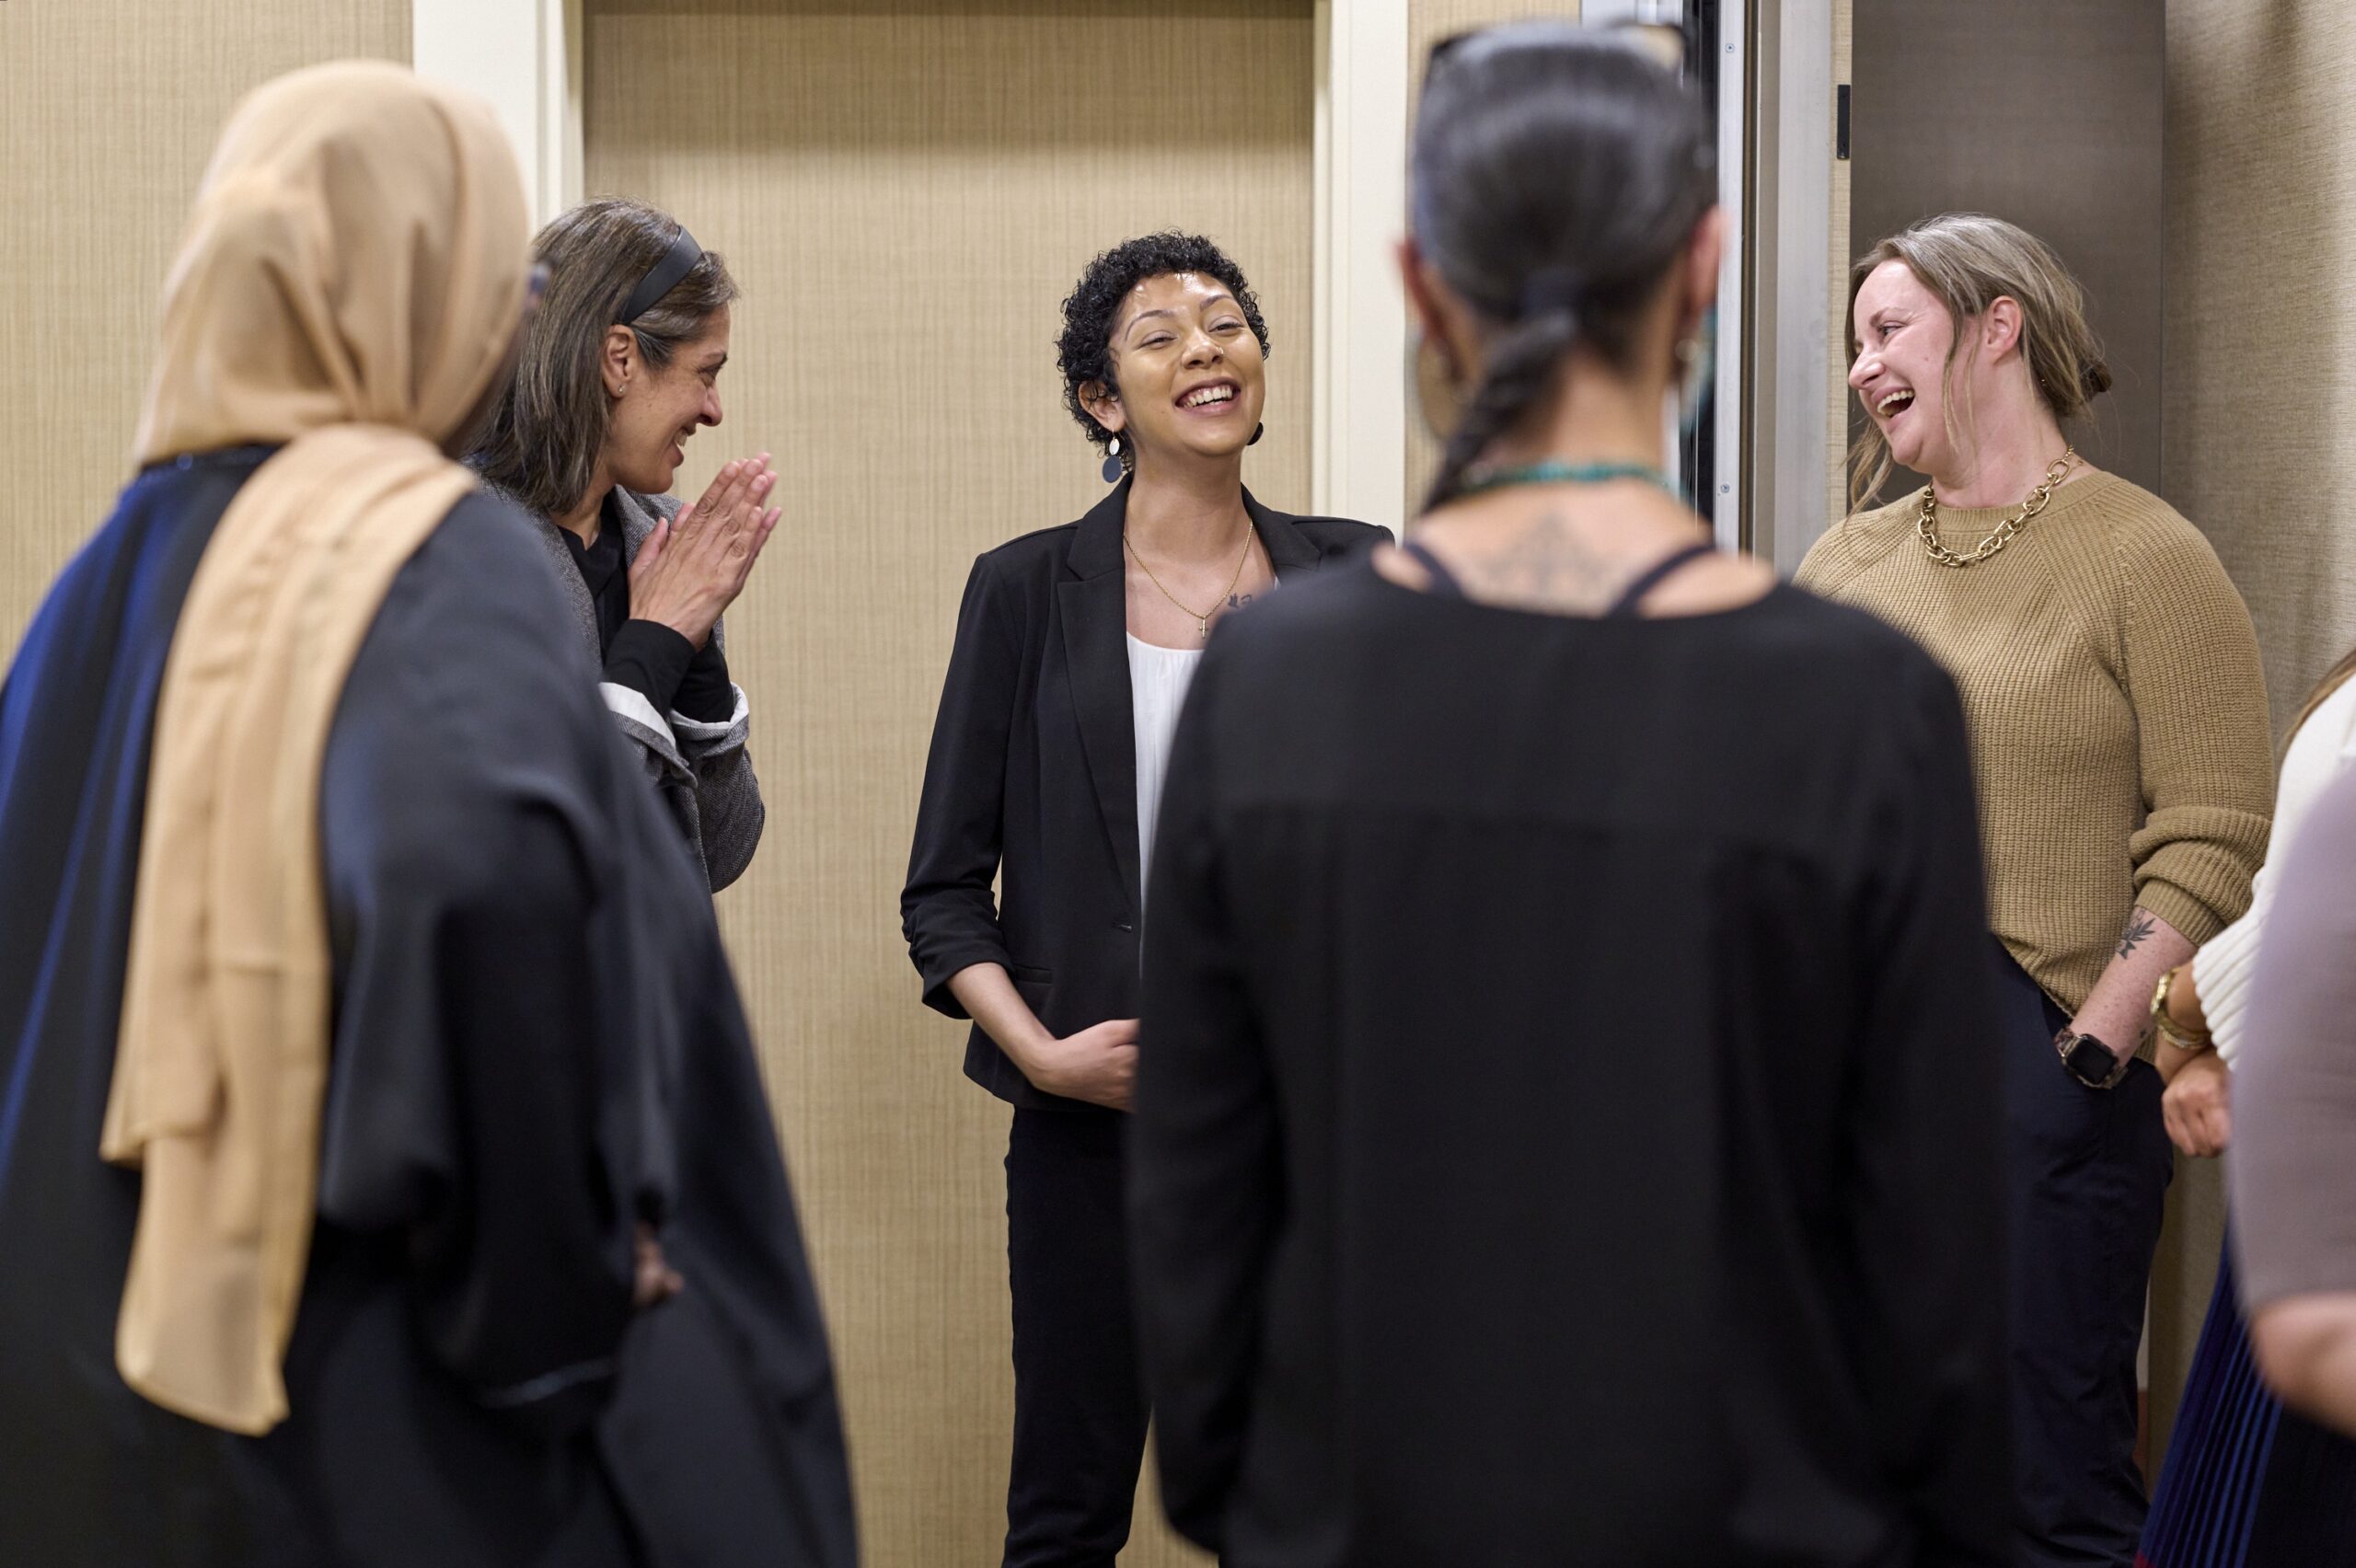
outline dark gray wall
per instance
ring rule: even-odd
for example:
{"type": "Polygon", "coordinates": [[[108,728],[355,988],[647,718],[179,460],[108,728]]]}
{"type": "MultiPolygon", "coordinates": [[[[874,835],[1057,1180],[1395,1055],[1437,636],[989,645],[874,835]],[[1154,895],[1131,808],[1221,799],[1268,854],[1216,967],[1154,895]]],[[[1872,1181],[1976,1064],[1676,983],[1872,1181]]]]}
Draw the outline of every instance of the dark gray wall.
{"type": "MultiPolygon", "coordinates": [[[[2116,382],[2088,429],[2073,433],[2092,461],[2156,492],[2161,490],[2164,212],[2162,189],[2165,13],[2159,0],[1854,0],[1851,256],[1920,217],[1949,210],[1982,211],[2020,225],[2052,245],[2083,284],[2116,382]]],[[[1886,500],[1922,479],[1900,474],[1883,491],[1886,500]]],[[[1862,416],[1852,400],[1853,432],[1862,416]]]]}

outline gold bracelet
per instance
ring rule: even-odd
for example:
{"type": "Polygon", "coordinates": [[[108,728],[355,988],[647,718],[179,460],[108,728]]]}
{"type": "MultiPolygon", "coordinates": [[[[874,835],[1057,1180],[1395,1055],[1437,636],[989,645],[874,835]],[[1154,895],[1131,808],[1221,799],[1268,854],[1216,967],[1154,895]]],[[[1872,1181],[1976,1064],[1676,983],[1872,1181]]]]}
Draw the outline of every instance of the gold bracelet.
{"type": "Polygon", "coordinates": [[[2213,1037],[2210,1031],[2188,1032],[2174,1022],[2166,1009],[2175,977],[2181,965],[2164,973],[2157,983],[2151,1006],[2151,1020],[2159,1036],[2174,1048],[2187,1054],[2197,1054],[2212,1048],[2213,1037]]]}

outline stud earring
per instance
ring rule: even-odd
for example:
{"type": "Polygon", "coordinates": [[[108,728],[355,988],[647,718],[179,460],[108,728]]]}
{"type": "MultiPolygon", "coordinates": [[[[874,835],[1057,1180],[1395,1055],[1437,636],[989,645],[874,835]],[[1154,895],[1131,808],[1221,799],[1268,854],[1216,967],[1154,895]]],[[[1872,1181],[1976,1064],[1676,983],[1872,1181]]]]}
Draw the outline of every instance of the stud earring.
{"type": "Polygon", "coordinates": [[[1122,444],[1119,435],[1115,434],[1110,440],[1107,446],[1107,453],[1101,472],[1103,482],[1110,484],[1117,483],[1123,476],[1124,467],[1120,460],[1122,444]]]}
{"type": "Polygon", "coordinates": [[[1246,445],[1256,445],[1260,441],[1265,433],[1265,423],[1255,424],[1254,432],[1246,445]]]}

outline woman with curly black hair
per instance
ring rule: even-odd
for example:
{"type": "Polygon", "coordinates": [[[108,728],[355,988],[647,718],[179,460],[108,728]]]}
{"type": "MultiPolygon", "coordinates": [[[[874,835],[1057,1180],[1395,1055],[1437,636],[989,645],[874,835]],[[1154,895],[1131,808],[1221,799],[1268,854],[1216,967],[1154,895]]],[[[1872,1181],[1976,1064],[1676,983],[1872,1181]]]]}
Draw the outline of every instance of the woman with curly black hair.
{"type": "Polygon", "coordinates": [[[1260,433],[1268,331],[1242,271],[1207,238],[1167,232],[1128,241],[1092,260],[1066,305],[1059,354],[1068,408],[1104,459],[1111,493],[1081,520],[1026,536],[980,556],[968,581],[932,743],[901,910],[928,1006],[973,1022],[966,1074],[1015,1108],[1006,1165],[1017,1397],[1005,1562],[1009,1568],[1111,1566],[1126,1537],[1148,1421],[1131,1326],[1121,1156],[1137,1050],[1140,914],[1169,742],[1185,688],[1214,624],[1234,608],[1383,537],[1371,525],[1273,512],[1242,487],[1242,454],[1260,433]]]}

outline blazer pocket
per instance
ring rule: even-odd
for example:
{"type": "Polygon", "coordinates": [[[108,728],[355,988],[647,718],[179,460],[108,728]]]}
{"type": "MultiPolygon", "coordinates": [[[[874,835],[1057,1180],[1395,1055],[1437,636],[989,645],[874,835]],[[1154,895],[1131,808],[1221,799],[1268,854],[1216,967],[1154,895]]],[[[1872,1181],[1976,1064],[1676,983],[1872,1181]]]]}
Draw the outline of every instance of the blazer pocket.
{"type": "Polygon", "coordinates": [[[1044,1025],[1058,1034],[1062,1032],[1047,1019],[1053,986],[1052,971],[1034,965],[1010,964],[1009,971],[1021,998],[1044,1025]]]}

